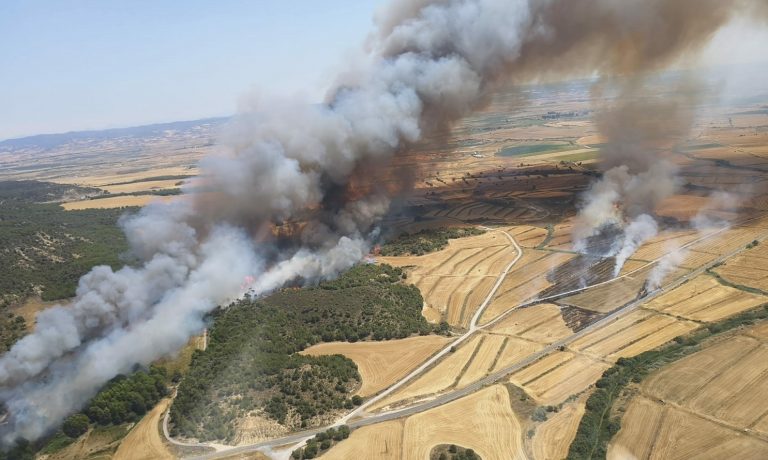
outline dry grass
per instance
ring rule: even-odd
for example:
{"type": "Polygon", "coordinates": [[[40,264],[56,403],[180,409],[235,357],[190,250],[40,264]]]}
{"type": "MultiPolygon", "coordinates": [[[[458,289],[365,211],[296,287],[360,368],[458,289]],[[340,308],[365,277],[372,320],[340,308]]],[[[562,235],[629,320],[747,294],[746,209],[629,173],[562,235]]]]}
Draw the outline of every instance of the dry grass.
{"type": "Polygon", "coordinates": [[[532,441],[532,451],[534,459],[539,460],[560,460],[566,457],[571,443],[575,437],[578,426],[585,411],[585,405],[583,399],[582,401],[568,405],[539,426],[532,441]]]}
{"type": "Polygon", "coordinates": [[[174,197],[168,196],[139,195],[141,196],[125,196],[88,200],[77,201],[62,203],[61,206],[66,210],[98,209],[115,208],[137,206],[144,206],[154,201],[169,201],[174,197]]]}
{"type": "Polygon", "coordinates": [[[170,401],[169,399],[163,399],[147,414],[141,420],[128,434],[120,444],[113,458],[115,460],[140,460],[171,459],[176,458],[167,448],[160,433],[159,425],[170,401]]]}
{"type": "Polygon", "coordinates": [[[486,376],[490,371],[505,341],[505,337],[496,335],[484,335],[484,339],[475,356],[472,360],[464,373],[458,381],[457,388],[462,388],[486,376]]]}
{"type": "Polygon", "coordinates": [[[633,398],[622,420],[622,428],[609,449],[609,458],[622,458],[621,455],[632,455],[641,458],[764,458],[768,455],[768,400],[764,397],[768,389],[768,348],[762,339],[768,329],[768,321],[712,341],[697,352],[662,368],[651,375],[642,383],[641,394],[633,398]]]}
{"type": "Polygon", "coordinates": [[[142,192],[178,188],[179,186],[180,179],[175,179],[171,180],[147,181],[128,183],[122,183],[115,185],[107,185],[100,187],[105,190],[110,194],[142,192]]]}
{"type": "Polygon", "coordinates": [[[521,373],[512,375],[511,381],[522,387],[541,404],[548,405],[560,404],[570,396],[583,391],[599,378],[610,365],[582,356],[577,355],[570,359],[556,364],[541,371],[538,375],[530,378],[530,373],[521,373]]]}
{"type": "Polygon", "coordinates": [[[475,336],[466,343],[459,347],[456,351],[440,361],[433,367],[415,380],[396,391],[371,407],[371,411],[378,411],[396,403],[414,399],[418,399],[439,393],[453,385],[457,378],[459,378],[468,361],[482,340],[482,336],[475,336]]]}
{"type": "Polygon", "coordinates": [[[368,459],[397,460],[401,459],[403,431],[403,420],[394,420],[382,423],[364,427],[354,430],[348,439],[335,446],[319,458],[330,460],[351,460],[368,459]]]}
{"type": "Polygon", "coordinates": [[[33,330],[35,323],[37,314],[46,309],[58,305],[66,306],[71,302],[68,300],[48,301],[44,301],[38,296],[34,296],[26,299],[24,302],[17,306],[11,307],[11,312],[24,318],[28,330],[33,330]]]}
{"type": "Polygon", "coordinates": [[[720,284],[715,278],[707,275],[700,275],[692,280],[658,297],[647,303],[645,307],[680,317],[697,321],[714,322],[752,308],[765,302],[767,297],[746,292],[720,284]]]}
{"type": "Polygon", "coordinates": [[[318,344],[304,350],[301,354],[316,355],[322,355],[341,354],[351,359],[356,363],[362,378],[362,386],[356,393],[364,397],[372,395],[386,388],[397,381],[448,343],[452,339],[439,336],[420,336],[410,338],[380,342],[359,342],[355,343],[337,342],[318,344]]]}
{"type": "Polygon", "coordinates": [[[574,333],[563,320],[558,306],[553,304],[538,304],[533,306],[519,309],[513,312],[490,328],[490,332],[516,337],[543,344],[549,344],[568,336],[574,333]]]}
{"type": "Polygon", "coordinates": [[[542,251],[529,250],[525,252],[523,256],[508,274],[492,301],[483,314],[480,320],[480,324],[485,324],[503,313],[525,301],[529,300],[551,285],[547,278],[547,274],[557,266],[573,258],[574,254],[554,253],[542,251]]]}

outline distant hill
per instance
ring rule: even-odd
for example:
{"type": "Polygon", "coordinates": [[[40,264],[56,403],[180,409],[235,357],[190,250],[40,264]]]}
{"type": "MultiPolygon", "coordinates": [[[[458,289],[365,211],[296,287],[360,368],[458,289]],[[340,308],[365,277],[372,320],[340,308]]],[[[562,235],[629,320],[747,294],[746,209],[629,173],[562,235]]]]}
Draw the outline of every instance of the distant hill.
{"type": "Polygon", "coordinates": [[[216,117],[196,120],[153,124],[134,127],[99,130],[77,131],[54,134],[43,134],[0,141],[0,151],[7,150],[14,150],[24,148],[34,148],[49,149],[77,141],[95,141],[122,138],[144,138],[163,135],[169,131],[193,131],[197,129],[209,129],[223,124],[228,121],[230,117],[216,117]]]}

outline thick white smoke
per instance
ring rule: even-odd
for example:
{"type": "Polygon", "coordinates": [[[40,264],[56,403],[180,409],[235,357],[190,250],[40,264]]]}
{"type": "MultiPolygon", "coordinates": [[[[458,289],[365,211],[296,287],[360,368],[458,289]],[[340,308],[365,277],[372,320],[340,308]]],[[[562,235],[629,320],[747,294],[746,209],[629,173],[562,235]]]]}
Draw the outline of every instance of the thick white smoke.
{"type": "Polygon", "coordinates": [[[623,240],[620,247],[615,257],[614,277],[618,276],[626,260],[646,241],[658,234],[658,225],[652,217],[646,214],[642,214],[632,221],[624,228],[623,235],[623,240]]]}
{"type": "MultiPolygon", "coordinates": [[[[379,15],[379,28],[370,38],[368,59],[338,81],[323,105],[291,100],[257,100],[233,123],[219,154],[201,161],[201,175],[175,203],[152,205],[121,222],[139,264],[116,271],[100,266],[82,278],[73,304],[42,313],[35,331],[0,359],[0,395],[10,414],[1,428],[4,442],[41,436],[86,402],[107,380],[137,364],[147,364],[180,348],[192,334],[201,332],[205,312],[243,293],[243,279],[255,280],[250,287],[259,295],[296,280],[311,281],[331,277],[361,259],[382,215],[386,212],[392,191],[364,173],[369,164],[386,165],[396,153],[484,105],[498,84],[533,80],[551,75],[635,72],[662,67],[693,48],[700,47],[747,0],[420,0],[416,2],[397,1],[379,15]]],[[[628,190],[644,190],[643,184],[620,186],[626,202],[628,190]]]]}

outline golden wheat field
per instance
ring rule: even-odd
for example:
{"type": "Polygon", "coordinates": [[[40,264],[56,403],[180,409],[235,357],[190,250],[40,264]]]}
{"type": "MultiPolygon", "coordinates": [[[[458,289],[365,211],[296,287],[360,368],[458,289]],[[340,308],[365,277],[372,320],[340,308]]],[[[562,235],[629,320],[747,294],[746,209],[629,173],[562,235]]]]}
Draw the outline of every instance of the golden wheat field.
{"type": "Polygon", "coordinates": [[[623,454],[642,458],[765,458],[768,453],[768,425],[767,421],[768,405],[764,396],[768,388],[768,348],[766,344],[766,322],[714,340],[696,353],[685,357],[656,371],[643,381],[639,394],[633,398],[622,420],[622,428],[612,444],[608,458],[621,458],[623,454]]]}
{"type": "Polygon", "coordinates": [[[305,349],[300,353],[308,355],[324,355],[341,354],[353,360],[357,366],[362,378],[362,385],[357,393],[364,397],[372,395],[391,385],[410,371],[446,345],[451,340],[445,337],[432,335],[380,342],[358,342],[354,343],[340,342],[321,343],[305,349]]]}
{"type": "Polygon", "coordinates": [[[466,327],[471,317],[487,295],[503,270],[515,257],[517,253],[506,236],[498,231],[490,231],[483,234],[449,241],[448,247],[440,251],[420,256],[390,257],[381,257],[379,261],[396,266],[407,267],[409,271],[409,281],[415,284],[421,291],[425,301],[426,317],[432,322],[437,322],[442,319],[455,326],[466,327]]]}
{"type": "Polygon", "coordinates": [[[548,420],[543,423],[537,428],[531,444],[531,449],[533,454],[533,458],[537,460],[561,460],[567,456],[568,449],[575,436],[582,416],[585,410],[585,405],[583,400],[567,405],[557,413],[550,416],[548,420]]]}

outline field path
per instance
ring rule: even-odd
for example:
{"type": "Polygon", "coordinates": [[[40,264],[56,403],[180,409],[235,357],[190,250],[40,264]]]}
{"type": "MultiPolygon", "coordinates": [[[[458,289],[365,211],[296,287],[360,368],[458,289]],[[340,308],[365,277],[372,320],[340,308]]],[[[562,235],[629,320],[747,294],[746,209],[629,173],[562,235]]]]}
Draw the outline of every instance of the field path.
{"type": "Polygon", "coordinates": [[[159,426],[161,418],[170,403],[171,399],[167,398],[156,405],[128,434],[120,444],[113,458],[115,460],[142,460],[165,459],[174,459],[175,457],[168,449],[164,443],[160,433],[159,426]]]}
{"type": "Polygon", "coordinates": [[[516,241],[510,234],[503,230],[497,229],[491,229],[487,227],[480,227],[481,229],[491,231],[498,231],[504,234],[508,239],[516,251],[516,256],[505,268],[498,277],[494,285],[473,316],[470,322],[469,329],[465,333],[449,344],[439,352],[426,361],[420,366],[385,390],[374,397],[368,400],[362,405],[338,421],[337,425],[343,424],[352,418],[357,417],[364,413],[366,409],[387,396],[422,373],[428,368],[434,364],[447,354],[451,352],[452,349],[465,341],[479,329],[477,325],[479,318],[490,303],[509,272],[522,256],[523,252],[521,248],[516,241]]]}

